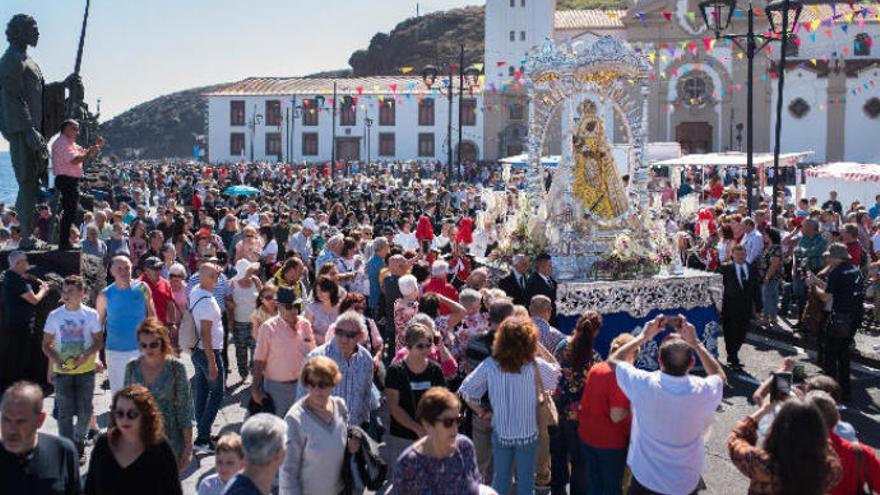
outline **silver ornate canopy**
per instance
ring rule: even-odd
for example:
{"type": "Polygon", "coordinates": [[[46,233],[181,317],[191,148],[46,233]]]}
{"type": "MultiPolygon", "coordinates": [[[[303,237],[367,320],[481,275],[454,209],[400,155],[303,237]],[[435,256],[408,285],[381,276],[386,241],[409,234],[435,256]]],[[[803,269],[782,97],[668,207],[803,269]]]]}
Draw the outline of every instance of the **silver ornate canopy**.
{"type": "Polygon", "coordinates": [[[584,279],[596,255],[606,250],[611,238],[636,223],[635,218],[648,204],[647,182],[649,170],[643,160],[646,145],[648,79],[650,67],[649,61],[624,41],[612,36],[602,36],[587,40],[557,42],[549,38],[530,52],[525,68],[526,86],[529,94],[528,171],[527,178],[533,213],[542,219],[549,252],[554,257],[554,270],[561,280],[584,279]],[[588,95],[610,104],[622,122],[627,141],[632,147],[627,166],[630,176],[627,211],[612,219],[600,219],[593,215],[572,190],[575,159],[572,144],[575,108],[588,95]],[[562,155],[549,192],[545,190],[545,171],[541,161],[545,142],[554,115],[561,110],[567,117],[562,136],[562,155]]]}

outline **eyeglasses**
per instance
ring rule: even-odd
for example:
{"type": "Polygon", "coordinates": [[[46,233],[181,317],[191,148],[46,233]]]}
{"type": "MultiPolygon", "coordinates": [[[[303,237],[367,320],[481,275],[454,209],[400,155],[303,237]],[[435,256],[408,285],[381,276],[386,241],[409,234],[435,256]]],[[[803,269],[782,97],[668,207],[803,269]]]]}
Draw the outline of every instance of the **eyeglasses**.
{"type": "Polygon", "coordinates": [[[184,275],[176,274],[171,274],[170,277],[172,279],[184,279],[185,277],[184,275]]]}
{"type": "Polygon", "coordinates": [[[325,381],[321,381],[315,382],[309,381],[305,383],[307,384],[306,385],[311,388],[324,389],[331,388],[335,385],[333,384],[325,381]]]}
{"type": "Polygon", "coordinates": [[[275,301],[276,299],[276,297],[271,295],[266,295],[264,296],[260,296],[266,301],[275,301]]]}
{"type": "Polygon", "coordinates": [[[434,421],[434,424],[442,424],[443,427],[448,428],[452,428],[453,426],[457,427],[461,425],[463,420],[461,416],[458,416],[453,418],[439,418],[434,421]]]}
{"type": "Polygon", "coordinates": [[[118,409],[114,411],[114,415],[116,419],[121,420],[126,418],[131,421],[135,420],[140,417],[140,413],[137,409],[133,409],[125,410],[118,409]]]}
{"type": "Polygon", "coordinates": [[[427,344],[421,343],[414,346],[413,345],[413,349],[422,350],[429,349],[431,346],[431,344],[427,344]]]}
{"type": "Polygon", "coordinates": [[[146,343],[148,342],[140,342],[139,345],[141,349],[156,349],[160,347],[161,346],[161,342],[157,341],[146,343]]]}
{"type": "Polygon", "coordinates": [[[302,312],[302,307],[300,304],[296,303],[279,303],[280,307],[281,307],[287,310],[295,310],[300,313],[302,312]]]}
{"type": "Polygon", "coordinates": [[[337,326],[335,333],[335,335],[343,337],[350,339],[354,339],[360,336],[360,331],[344,331],[340,329],[337,326]]]}

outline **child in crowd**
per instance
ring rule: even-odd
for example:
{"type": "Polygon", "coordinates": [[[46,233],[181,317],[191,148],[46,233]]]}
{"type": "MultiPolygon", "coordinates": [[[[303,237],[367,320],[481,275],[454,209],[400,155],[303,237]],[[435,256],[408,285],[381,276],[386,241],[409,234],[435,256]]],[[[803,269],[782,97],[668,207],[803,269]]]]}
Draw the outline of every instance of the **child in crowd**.
{"type": "Polygon", "coordinates": [[[217,440],[215,459],[215,473],[203,479],[199,485],[198,490],[198,495],[221,495],[225,488],[232,478],[242,470],[244,466],[244,456],[242,446],[241,438],[238,433],[231,432],[223,435],[217,440]]]}

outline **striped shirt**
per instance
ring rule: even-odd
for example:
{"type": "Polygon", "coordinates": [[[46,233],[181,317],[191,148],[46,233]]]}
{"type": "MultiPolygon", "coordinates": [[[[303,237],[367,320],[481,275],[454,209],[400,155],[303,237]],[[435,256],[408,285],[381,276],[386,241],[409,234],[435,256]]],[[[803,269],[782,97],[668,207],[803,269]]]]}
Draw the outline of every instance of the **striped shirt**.
{"type": "MultiPolygon", "coordinates": [[[[346,360],[336,343],[335,338],[311,351],[306,357],[306,361],[318,356],[324,356],[333,360],[337,365],[342,376],[341,381],[334,387],[332,395],[343,399],[349,411],[351,425],[358,426],[369,421],[370,405],[372,393],[373,367],[372,355],[363,347],[358,344],[354,353],[346,360]]],[[[297,400],[307,395],[301,380],[297,388],[297,400]]]]}
{"type": "MultiPolygon", "coordinates": [[[[471,374],[465,378],[459,389],[459,393],[468,401],[479,403],[482,396],[488,392],[493,411],[492,426],[503,446],[526,445],[538,439],[536,410],[537,406],[537,394],[535,385],[534,368],[531,362],[524,364],[518,373],[510,373],[501,370],[494,358],[485,359],[471,374]]],[[[560,374],[558,365],[549,363],[538,357],[536,361],[541,375],[541,381],[546,390],[555,390],[560,374]]]]}
{"type": "MultiPolygon", "coordinates": [[[[226,299],[232,295],[232,289],[225,274],[220,273],[216,284],[212,292],[212,293],[218,304],[222,313],[225,313],[226,303],[226,299]]],[[[190,277],[186,287],[185,292],[188,295],[194,288],[200,284],[200,274],[197,272],[190,277]]]]}

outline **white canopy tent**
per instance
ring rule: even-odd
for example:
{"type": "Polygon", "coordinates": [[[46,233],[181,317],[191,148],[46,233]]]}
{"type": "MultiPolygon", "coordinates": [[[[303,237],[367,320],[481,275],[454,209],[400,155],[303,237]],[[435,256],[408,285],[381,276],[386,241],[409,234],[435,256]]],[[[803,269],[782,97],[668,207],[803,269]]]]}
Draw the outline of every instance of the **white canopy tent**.
{"type": "Polygon", "coordinates": [[[815,197],[822,201],[828,197],[830,191],[836,191],[842,203],[847,206],[852,202],[857,200],[867,206],[874,204],[876,195],[880,193],[880,164],[872,164],[849,162],[834,162],[806,170],[806,192],[808,196],[815,197]]]}

